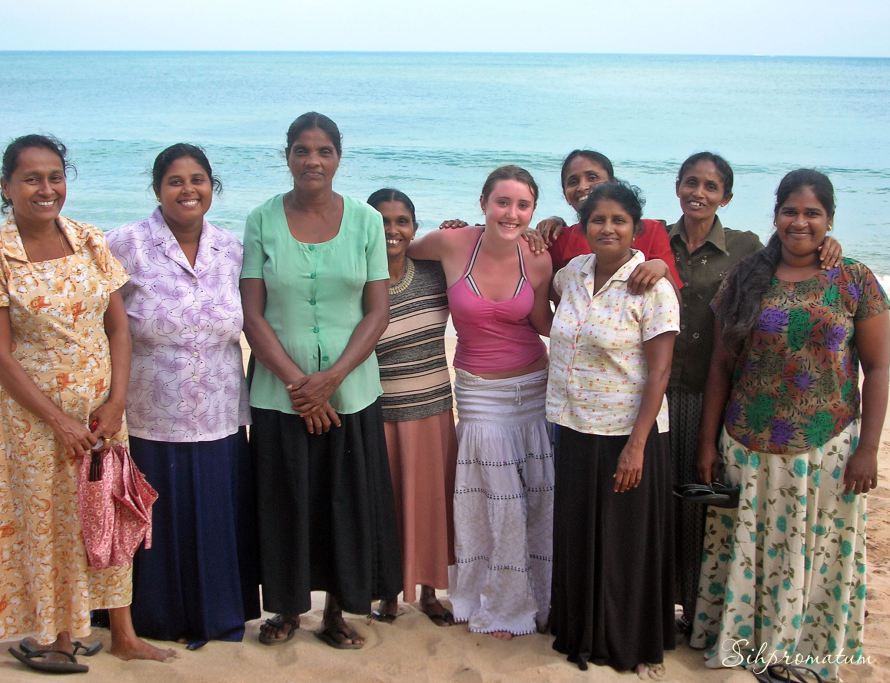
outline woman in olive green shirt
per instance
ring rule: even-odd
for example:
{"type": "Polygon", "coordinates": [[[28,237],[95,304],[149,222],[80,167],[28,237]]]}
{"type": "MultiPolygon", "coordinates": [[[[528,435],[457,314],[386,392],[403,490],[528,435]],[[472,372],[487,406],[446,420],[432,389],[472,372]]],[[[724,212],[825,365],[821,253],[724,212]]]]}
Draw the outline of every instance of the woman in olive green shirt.
{"type": "MultiPolygon", "coordinates": [[[[709,304],[720,285],[734,266],[747,256],[764,247],[754,232],[725,229],[716,213],[732,200],[733,170],[721,156],[708,152],[701,152],[692,155],[682,163],[676,182],[676,192],[683,214],[675,224],[668,226],[670,243],[683,286],[681,290],[681,330],[675,341],[671,376],[667,392],[670,421],[670,437],[675,486],[697,482],[696,457],[703,393],[713,346],[714,317],[709,304]]],[[[704,507],[680,501],[675,516],[676,602],[683,607],[684,617],[679,625],[687,631],[694,616],[704,531],[704,507]]],[[[822,252],[823,267],[831,267],[841,255],[837,242],[828,239],[822,252]]]]}
{"type": "Polygon", "coordinates": [[[401,587],[400,550],[380,403],[382,391],[374,348],[388,321],[388,269],[381,215],[363,202],[337,194],[331,187],[341,154],[341,137],[335,122],[312,111],[297,118],[288,130],[286,152],[294,189],[270,199],[252,211],[246,223],[241,288],[246,334],[257,362],[251,385],[252,432],[251,447],[256,473],[264,609],[278,613],[261,627],[260,642],[270,645],[290,641],[299,625],[299,614],[310,609],[310,590],[329,592],[319,639],[337,649],[358,649],[365,641],[343,618],[342,611],[368,614],[372,598],[397,594],[401,587]]]}

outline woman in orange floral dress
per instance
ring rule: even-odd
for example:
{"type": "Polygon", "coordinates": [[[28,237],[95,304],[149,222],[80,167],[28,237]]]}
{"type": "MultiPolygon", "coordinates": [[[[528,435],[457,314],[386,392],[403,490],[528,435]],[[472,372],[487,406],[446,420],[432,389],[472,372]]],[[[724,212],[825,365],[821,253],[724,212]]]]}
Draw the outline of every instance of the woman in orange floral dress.
{"type": "Polygon", "coordinates": [[[82,671],[72,655],[88,649],[74,639],[90,634],[90,609],[109,608],[111,624],[111,652],[119,657],[163,660],[174,654],[138,639],[130,621],[131,565],[96,569],[88,566],[81,534],[77,492],[77,473],[80,462],[100,436],[115,443],[128,439],[123,417],[130,359],[130,346],[125,309],[118,290],[128,277],[109,251],[100,229],[59,216],[66,196],[66,149],[58,140],[30,134],[14,140],[4,152],[0,182],[4,211],[13,208],[0,230],[0,447],[0,641],[29,635],[12,654],[35,670],[82,671]]]}

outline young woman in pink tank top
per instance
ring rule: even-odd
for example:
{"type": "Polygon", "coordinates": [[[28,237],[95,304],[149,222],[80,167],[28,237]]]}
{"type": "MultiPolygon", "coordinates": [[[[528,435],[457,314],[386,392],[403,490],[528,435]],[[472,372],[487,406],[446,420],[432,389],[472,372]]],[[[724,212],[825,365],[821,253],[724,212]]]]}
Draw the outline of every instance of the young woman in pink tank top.
{"type": "Polygon", "coordinates": [[[547,375],[547,352],[540,335],[548,335],[552,316],[547,296],[553,267],[547,254],[533,255],[522,237],[532,217],[539,193],[534,180],[525,169],[506,165],[491,172],[483,187],[480,202],[486,220],[483,230],[435,231],[415,241],[408,253],[413,258],[441,261],[447,279],[449,306],[458,335],[455,392],[458,409],[458,459],[454,500],[455,564],[449,571],[450,596],[456,621],[468,623],[470,630],[506,639],[543,629],[549,613],[552,542],[553,460],[544,413],[547,375]]]}

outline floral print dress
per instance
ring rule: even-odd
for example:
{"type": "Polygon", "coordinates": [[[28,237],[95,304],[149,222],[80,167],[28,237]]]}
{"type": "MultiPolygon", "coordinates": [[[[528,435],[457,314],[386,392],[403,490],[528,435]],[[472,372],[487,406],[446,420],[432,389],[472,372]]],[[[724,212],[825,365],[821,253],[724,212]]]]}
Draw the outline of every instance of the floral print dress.
{"type": "MultiPolygon", "coordinates": [[[[77,496],[77,461],[62,454],[51,429],[0,388],[0,637],[2,641],[33,634],[42,643],[53,641],[62,630],[77,638],[89,635],[90,609],[123,607],[131,603],[131,565],[98,570],[88,567],[82,539],[77,496]]],[[[30,263],[12,217],[0,227],[0,307],[9,308],[14,356],[41,391],[67,414],[88,423],[90,412],[104,402],[110,389],[111,361],[103,320],[111,294],[127,282],[127,274],[106,247],[104,235],[98,228],[59,217],[58,224],[75,253],[59,259],[30,263]]],[[[114,441],[127,439],[125,425],[114,441]]]]}
{"type": "Polygon", "coordinates": [[[738,361],[720,440],[725,480],[742,488],[737,511],[709,508],[691,646],[705,648],[714,665],[745,665],[757,672],[770,663],[804,664],[831,681],[838,678],[838,665],[862,657],[866,586],[866,495],[844,494],[843,472],[858,443],[860,407],[854,323],[888,310],[888,299],[868,267],[846,258],[840,266],[798,283],[774,281],[763,298],[760,318],[738,361]]]}

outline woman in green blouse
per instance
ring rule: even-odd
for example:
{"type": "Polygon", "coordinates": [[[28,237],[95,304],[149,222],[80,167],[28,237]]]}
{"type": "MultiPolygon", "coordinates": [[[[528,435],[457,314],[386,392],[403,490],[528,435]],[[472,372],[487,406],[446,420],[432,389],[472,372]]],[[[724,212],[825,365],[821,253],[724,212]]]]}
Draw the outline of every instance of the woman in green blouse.
{"type": "Polygon", "coordinates": [[[839,656],[861,656],[866,586],[865,543],[866,493],[877,485],[877,449],[887,405],[890,338],[888,299],[870,269],[848,257],[829,271],[820,267],[819,249],[832,225],[835,208],[833,187],[825,174],[802,168],[787,174],[778,187],[774,214],[776,230],[765,249],[741,261],[713,302],[716,321],[713,353],[705,392],[698,468],[701,479],[711,481],[718,455],[714,445],[722,422],[719,446],[726,480],[741,488],[739,507],[734,513],[712,507],[709,512],[691,645],[710,648],[706,655],[713,666],[750,665],[756,672],[771,663],[801,663],[828,679],[836,679],[839,656]],[[860,362],[864,372],[861,409],[858,376],[860,362]]]}
{"type": "Polygon", "coordinates": [[[381,215],[363,202],[337,194],[331,186],[341,158],[341,135],[334,121],[311,111],[297,118],[288,129],[286,154],[293,181],[292,191],[277,195],[254,209],[247,219],[241,285],[245,332],[257,363],[251,386],[252,429],[251,448],[256,468],[260,550],[264,609],[278,613],[261,627],[260,642],[271,645],[289,641],[299,626],[299,615],[310,608],[310,590],[326,590],[328,595],[322,628],[316,635],[331,647],[356,650],[365,644],[361,636],[343,620],[342,611],[367,614],[372,598],[397,594],[401,587],[399,543],[380,404],[381,387],[374,347],[388,323],[388,269],[381,215]]]}

